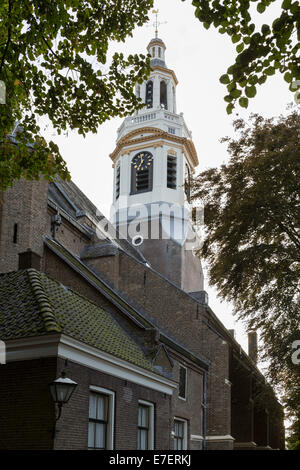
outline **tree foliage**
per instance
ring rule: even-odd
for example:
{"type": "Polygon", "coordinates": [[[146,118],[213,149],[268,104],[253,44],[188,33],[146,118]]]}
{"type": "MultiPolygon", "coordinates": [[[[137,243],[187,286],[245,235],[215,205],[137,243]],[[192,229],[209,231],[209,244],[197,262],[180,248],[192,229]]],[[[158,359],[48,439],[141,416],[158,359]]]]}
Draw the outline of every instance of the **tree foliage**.
{"type": "Polygon", "coordinates": [[[220,77],[220,82],[227,86],[227,93],[224,99],[228,103],[226,111],[230,114],[238,101],[240,106],[247,107],[249,98],[253,98],[256,94],[256,87],[266,82],[269,76],[274,75],[277,70],[284,75],[285,81],[289,84],[290,90],[298,90],[300,83],[300,67],[299,63],[300,35],[300,5],[298,1],[288,0],[283,0],[281,4],[281,14],[270,24],[265,24],[258,30],[253,21],[253,17],[256,12],[262,15],[275,0],[231,0],[227,1],[215,0],[193,0],[192,4],[196,7],[195,15],[207,30],[212,24],[220,34],[227,34],[235,46],[237,53],[235,63],[230,66],[225,74],[220,77]]]}
{"type": "Polygon", "coordinates": [[[99,125],[112,116],[126,116],[141,106],[141,101],[134,95],[134,86],[136,82],[142,82],[150,72],[149,59],[142,55],[130,55],[126,57],[121,53],[114,54],[110,66],[106,65],[110,41],[124,41],[136,26],[140,26],[148,20],[147,12],[153,4],[153,0],[46,0],[2,0],[0,6],[0,80],[6,85],[6,104],[0,104],[0,186],[3,190],[16,178],[24,177],[28,178],[37,177],[42,173],[48,178],[58,172],[63,178],[68,177],[68,171],[55,142],[46,143],[41,134],[39,124],[40,116],[47,116],[58,133],[73,128],[83,135],[90,131],[95,133],[99,125]],[[8,136],[17,120],[22,124],[22,131],[17,135],[18,145],[12,152],[8,136]],[[34,147],[27,146],[28,142],[34,142],[34,147]]]}
{"type": "Polygon", "coordinates": [[[293,343],[300,340],[300,181],[300,115],[294,110],[286,117],[276,119],[264,119],[258,115],[252,115],[248,124],[242,120],[235,121],[236,138],[226,138],[222,140],[228,144],[230,160],[227,164],[202,172],[193,182],[192,197],[203,201],[205,209],[204,213],[206,232],[204,243],[198,254],[208,262],[210,282],[215,285],[224,299],[233,302],[237,316],[246,322],[249,329],[259,329],[263,343],[262,358],[269,361],[269,376],[274,383],[280,384],[285,403],[292,415],[300,420],[300,346],[298,357],[298,364],[293,361],[293,343]]]}

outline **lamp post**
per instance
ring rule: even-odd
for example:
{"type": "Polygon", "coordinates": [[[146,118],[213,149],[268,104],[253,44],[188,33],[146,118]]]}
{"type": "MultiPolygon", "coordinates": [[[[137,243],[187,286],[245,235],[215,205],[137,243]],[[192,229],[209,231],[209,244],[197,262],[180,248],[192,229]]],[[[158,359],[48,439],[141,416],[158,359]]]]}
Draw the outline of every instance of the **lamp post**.
{"type": "MultiPolygon", "coordinates": [[[[66,373],[64,371],[60,374],[62,375],[54,381],[49,384],[50,391],[54,402],[58,405],[58,415],[55,420],[55,424],[59,420],[62,410],[62,406],[68,402],[77,386],[77,383],[70,379],[66,377],[66,373]]],[[[54,428],[54,436],[55,434],[55,426],[54,428]]]]}

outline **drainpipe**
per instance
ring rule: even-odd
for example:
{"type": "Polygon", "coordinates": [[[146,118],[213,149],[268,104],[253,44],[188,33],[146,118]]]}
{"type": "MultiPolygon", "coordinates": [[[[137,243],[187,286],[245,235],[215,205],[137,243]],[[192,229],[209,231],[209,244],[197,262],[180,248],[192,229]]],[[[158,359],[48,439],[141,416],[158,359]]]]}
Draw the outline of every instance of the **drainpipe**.
{"type": "Polygon", "coordinates": [[[206,372],[204,372],[203,379],[203,400],[202,404],[203,416],[203,435],[202,450],[205,450],[206,448],[206,417],[207,413],[206,413],[207,393],[207,376],[206,372]]]}

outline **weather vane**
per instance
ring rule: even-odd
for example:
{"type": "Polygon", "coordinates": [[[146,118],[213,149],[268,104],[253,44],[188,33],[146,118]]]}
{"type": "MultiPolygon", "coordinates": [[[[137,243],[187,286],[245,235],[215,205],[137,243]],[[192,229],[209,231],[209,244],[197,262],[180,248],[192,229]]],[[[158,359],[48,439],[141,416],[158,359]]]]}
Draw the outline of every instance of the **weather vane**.
{"type": "Polygon", "coordinates": [[[158,15],[159,11],[158,9],[154,10],[153,8],[152,13],[155,14],[155,21],[153,23],[153,27],[155,27],[155,37],[158,38],[158,27],[162,24],[166,24],[167,22],[168,21],[160,22],[158,20],[158,15]]]}

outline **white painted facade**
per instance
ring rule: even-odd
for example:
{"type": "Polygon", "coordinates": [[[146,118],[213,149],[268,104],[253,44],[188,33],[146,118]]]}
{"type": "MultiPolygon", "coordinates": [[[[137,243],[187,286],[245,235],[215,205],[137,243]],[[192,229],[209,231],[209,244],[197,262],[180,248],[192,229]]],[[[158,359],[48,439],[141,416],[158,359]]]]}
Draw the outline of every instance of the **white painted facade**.
{"type": "MultiPolygon", "coordinates": [[[[118,219],[118,224],[125,224],[128,219],[128,209],[132,211],[133,218],[136,209],[155,204],[177,205],[181,207],[181,216],[175,215],[175,225],[177,218],[179,226],[188,225],[190,208],[184,189],[187,167],[189,167],[190,172],[194,172],[194,164],[187,158],[184,140],[192,141],[192,135],[187,127],[183,117],[183,113],[176,114],[176,94],[177,78],[173,71],[167,68],[165,64],[165,46],[162,40],[157,38],[150,41],[147,49],[151,56],[151,63],[152,71],[148,80],[140,85],[136,85],[136,95],[145,102],[145,107],[125,119],[118,130],[117,142],[118,153],[114,161],[114,189],[111,219],[113,223],[118,219]],[[152,158],[153,172],[152,187],[151,191],[132,194],[132,160],[141,151],[151,152],[152,158]],[[167,165],[168,155],[176,156],[176,189],[167,187],[167,165]],[[151,80],[153,84],[152,106],[146,105],[147,85],[151,80]],[[166,83],[167,106],[161,104],[161,82],[166,83]],[[120,175],[120,186],[118,196],[116,191],[118,171],[120,175]],[[155,130],[159,130],[165,133],[163,137],[155,135],[155,130]]],[[[166,208],[166,217],[168,217],[168,208],[166,208]]],[[[155,218],[155,209],[151,218],[155,218]]],[[[182,244],[184,240],[182,239],[178,242],[182,244]]]]}

